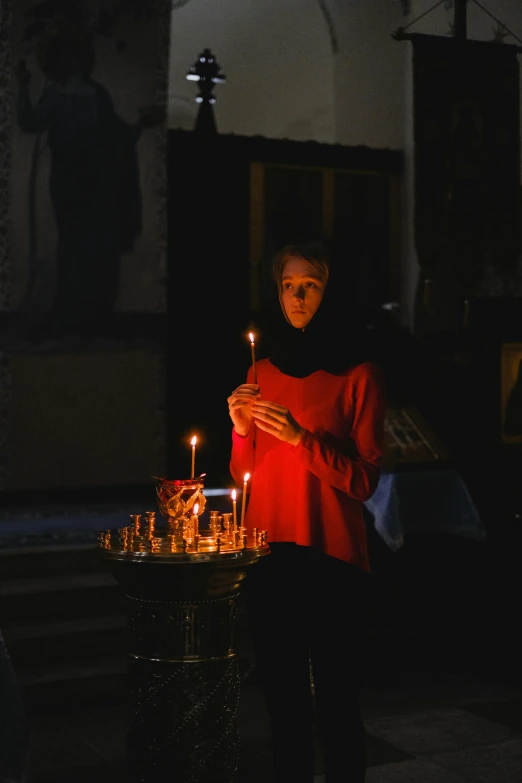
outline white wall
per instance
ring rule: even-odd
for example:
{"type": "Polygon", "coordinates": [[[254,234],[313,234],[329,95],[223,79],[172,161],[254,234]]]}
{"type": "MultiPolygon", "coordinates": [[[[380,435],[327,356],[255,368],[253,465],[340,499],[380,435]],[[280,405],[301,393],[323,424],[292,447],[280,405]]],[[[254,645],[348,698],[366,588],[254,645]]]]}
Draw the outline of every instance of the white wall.
{"type": "Polygon", "coordinates": [[[191,0],[173,11],[171,25],[169,127],[193,128],[197,111],[195,83],[186,81],[186,73],[204,47],[211,48],[227,77],[227,83],[216,87],[215,114],[220,132],[334,142],[385,148],[401,148],[403,136],[404,45],[392,40],[392,33],[403,21],[401,0],[326,0],[338,40],[339,52],[333,53],[326,20],[317,0],[191,0]]]}
{"type": "Polygon", "coordinates": [[[171,24],[169,111],[169,125],[173,128],[193,129],[198,106],[194,99],[197,93],[197,84],[186,80],[186,73],[206,46],[211,49],[227,78],[226,84],[216,86],[215,93],[217,100],[214,109],[219,132],[305,140],[335,142],[334,89],[334,61],[326,23],[316,0],[190,0],[186,5],[173,10],[171,24]]]}
{"type": "Polygon", "coordinates": [[[392,34],[403,21],[400,0],[328,0],[338,33],[340,46],[335,65],[336,141],[348,145],[364,145],[376,148],[402,149],[403,144],[404,88],[404,45],[392,40],[392,34]]]}
{"type": "MultiPolygon", "coordinates": [[[[435,4],[430,0],[411,0],[411,14],[405,18],[401,0],[325,0],[334,23],[340,49],[334,55],[331,49],[326,22],[316,0],[191,0],[173,13],[172,24],[169,109],[170,127],[193,128],[197,108],[195,83],[185,81],[185,73],[205,46],[212,49],[228,78],[227,84],[217,86],[216,118],[219,132],[310,140],[404,150],[405,168],[402,206],[403,214],[402,289],[401,313],[403,322],[413,325],[413,308],[418,269],[413,239],[413,152],[411,43],[392,40],[392,33],[400,26],[404,26],[435,4]]],[[[522,0],[483,0],[482,4],[522,40],[522,0]]],[[[448,35],[454,14],[443,3],[413,26],[411,32],[448,35]]],[[[492,40],[495,22],[470,0],[468,11],[468,37],[492,40]]]]}

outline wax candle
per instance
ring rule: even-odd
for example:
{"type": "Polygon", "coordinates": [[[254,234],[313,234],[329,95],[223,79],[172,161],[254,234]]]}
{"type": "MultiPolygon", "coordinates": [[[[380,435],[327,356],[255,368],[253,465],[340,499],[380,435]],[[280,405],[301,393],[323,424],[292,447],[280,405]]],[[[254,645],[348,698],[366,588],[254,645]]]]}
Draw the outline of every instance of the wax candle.
{"type": "Polygon", "coordinates": [[[233,507],[233,528],[234,534],[237,530],[237,501],[236,503],[237,494],[236,489],[233,489],[231,494],[233,507]]]}
{"type": "Polygon", "coordinates": [[[253,377],[253,382],[257,385],[257,372],[256,368],[255,347],[254,333],[249,333],[249,335],[251,346],[252,361],[253,377]]]}
{"type": "Polygon", "coordinates": [[[191,443],[192,451],[191,472],[191,478],[195,478],[195,450],[197,439],[198,438],[194,435],[190,442],[191,443]]]}
{"type": "Polygon", "coordinates": [[[194,514],[193,517],[193,529],[194,527],[193,535],[196,536],[198,535],[198,525],[199,519],[198,521],[199,504],[195,503],[193,507],[194,514]]]}
{"type": "Polygon", "coordinates": [[[241,520],[241,527],[245,526],[244,525],[246,505],[247,483],[250,477],[249,473],[244,474],[243,489],[242,505],[241,520]]]}

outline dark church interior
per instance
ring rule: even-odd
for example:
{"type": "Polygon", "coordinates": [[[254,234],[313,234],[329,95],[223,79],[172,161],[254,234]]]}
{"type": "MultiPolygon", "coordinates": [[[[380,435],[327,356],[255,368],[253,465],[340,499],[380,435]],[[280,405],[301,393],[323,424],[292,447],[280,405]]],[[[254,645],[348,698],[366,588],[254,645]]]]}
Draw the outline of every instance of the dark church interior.
{"type": "MultiPolygon", "coordinates": [[[[387,400],[381,473],[377,489],[363,505],[371,574],[366,613],[367,635],[359,677],[369,783],[519,783],[522,779],[522,647],[520,631],[522,524],[522,206],[520,140],[522,8],[518,0],[359,0],[283,0],[297,31],[322,29],[322,50],[302,52],[295,32],[295,70],[272,84],[275,39],[254,47],[259,9],[238,21],[225,15],[241,3],[226,0],[212,40],[214,5],[206,0],[0,0],[0,500],[0,783],[277,783],[271,764],[270,728],[254,653],[242,582],[269,548],[270,531],[241,528],[249,494],[230,473],[231,425],[226,398],[245,381],[253,359],[264,360],[270,312],[277,298],[270,262],[281,247],[306,238],[330,242],[350,281],[344,306],[363,325],[385,382],[387,400]],[[324,86],[324,104],[339,90],[328,131],[311,124],[322,91],[318,76],[306,107],[306,81],[327,52],[332,84],[324,86]],[[264,80],[270,101],[256,114],[256,87],[264,80]],[[258,55],[257,81],[240,70],[258,55]],[[401,87],[398,99],[385,94],[388,77],[401,87]],[[298,71],[307,56],[313,63],[305,74],[298,71]]],[[[317,742],[314,783],[337,783],[327,770],[317,742]]],[[[337,622],[349,624],[351,608],[337,622]]]]}

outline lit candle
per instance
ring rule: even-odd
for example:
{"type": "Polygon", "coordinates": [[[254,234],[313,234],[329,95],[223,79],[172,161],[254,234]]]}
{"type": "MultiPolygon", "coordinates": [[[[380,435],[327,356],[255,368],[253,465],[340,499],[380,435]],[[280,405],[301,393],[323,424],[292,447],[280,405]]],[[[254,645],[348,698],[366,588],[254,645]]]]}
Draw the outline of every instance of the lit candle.
{"type": "Polygon", "coordinates": [[[255,347],[254,333],[249,333],[249,335],[251,346],[252,362],[253,376],[253,380],[254,384],[257,384],[257,372],[256,368],[255,347]]]}
{"type": "Polygon", "coordinates": [[[191,478],[194,478],[195,474],[195,450],[197,439],[196,435],[195,437],[194,435],[190,442],[192,447],[192,453],[191,474],[191,478]]]}
{"type": "Polygon", "coordinates": [[[234,534],[237,530],[237,505],[236,501],[237,495],[236,489],[233,489],[231,493],[232,500],[233,506],[233,526],[234,534]]]}
{"type": "Polygon", "coordinates": [[[245,514],[246,506],[246,501],[247,483],[250,477],[249,473],[244,474],[243,491],[242,505],[241,520],[241,527],[245,526],[244,525],[245,514]]]}
{"type": "Polygon", "coordinates": [[[194,530],[193,535],[196,536],[198,535],[198,520],[199,504],[195,503],[193,507],[194,514],[193,517],[193,524],[194,530]]]}

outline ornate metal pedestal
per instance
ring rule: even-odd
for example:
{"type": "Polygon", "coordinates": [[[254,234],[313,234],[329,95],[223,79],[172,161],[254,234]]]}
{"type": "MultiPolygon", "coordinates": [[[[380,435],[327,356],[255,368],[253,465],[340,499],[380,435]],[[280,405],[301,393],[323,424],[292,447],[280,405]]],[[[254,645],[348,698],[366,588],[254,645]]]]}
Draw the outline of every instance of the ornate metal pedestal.
{"type": "Polygon", "coordinates": [[[130,719],[127,734],[127,754],[130,782],[141,783],[231,783],[237,779],[239,747],[237,712],[239,697],[239,675],[233,640],[234,624],[240,587],[249,566],[269,551],[265,531],[234,529],[231,514],[210,513],[210,529],[198,531],[198,514],[204,505],[202,483],[192,482],[162,482],[158,488],[159,508],[168,515],[165,531],[157,531],[155,512],[147,512],[143,521],[140,515],[133,515],[131,525],[118,531],[106,531],[100,534],[100,545],[127,597],[132,690],[130,719]]]}

